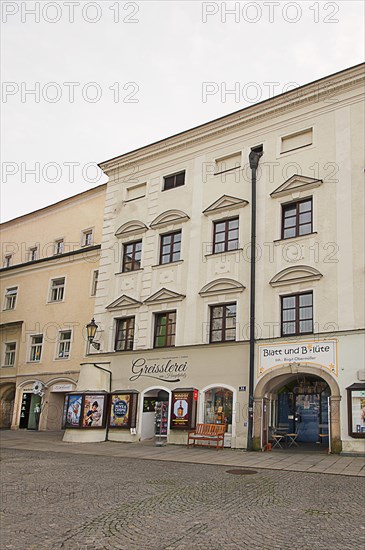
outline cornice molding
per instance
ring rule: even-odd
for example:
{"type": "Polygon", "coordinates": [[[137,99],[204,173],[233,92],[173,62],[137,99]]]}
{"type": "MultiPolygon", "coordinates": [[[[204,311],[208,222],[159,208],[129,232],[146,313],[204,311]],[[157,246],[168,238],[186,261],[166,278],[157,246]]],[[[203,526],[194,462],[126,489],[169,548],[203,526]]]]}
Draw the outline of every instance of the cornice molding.
{"type": "Polygon", "coordinates": [[[233,279],[225,278],[219,278],[208,283],[200,290],[199,295],[203,297],[215,295],[242,292],[245,290],[245,287],[239,282],[233,279]]]}
{"type": "Polygon", "coordinates": [[[318,270],[310,266],[302,265],[298,265],[287,268],[283,270],[278,273],[271,279],[270,284],[273,287],[289,285],[305,282],[312,281],[320,280],[323,276],[318,270]]]}
{"type": "Polygon", "coordinates": [[[223,195],[203,211],[203,214],[207,216],[211,214],[214,214],[220,211],[225,210],[231,210],[237,208],[241,208],[249,204],[248,201],[240,198],[227,195],[223,195]]]}
{"type": "Polygon", "coordinates": [[[110,311],[118,310],[122,309],[139,307],[139,306],[143,304],[139,301],[127,295],[123,294],[117,299],[111,303],[107,306],[104,308],[110,311]]]}
{"type": "Polygon", "coordinates": [[[148,305],[158,303],[172,301],[180,301],[184,299],[186,295],[183,295],[167,289],[167,288],[164,287],[158,291],[145,300],[144,299],[144,303],[148,305]]]}
{"type": "Polygon", "coordinates": [[[175,210],[171,209],[162,213],[153,220],[150,225],[150,228],[154,229],[158,227],[184,222],[191,218],[184,212],[180,210],[175,210]]]}
{"type": "Polygon", "coordinates": [[[318,187],[323,183],[323,179],[316,179],[306,176],[295,174],[274,190],[270,195],[273,198],[280,197],[294,193],[300,191],[304,191],[318,187]]]}
{"type": "Polygon", "coordinates": [[[136,235],[143,233],[148,230],[148,227],[142,222],[138,220],[132,220],[125,223],[121,226],[118,229],[115,233],[116,238],[120,238],[128,236],[135,234],[136,235]]]}

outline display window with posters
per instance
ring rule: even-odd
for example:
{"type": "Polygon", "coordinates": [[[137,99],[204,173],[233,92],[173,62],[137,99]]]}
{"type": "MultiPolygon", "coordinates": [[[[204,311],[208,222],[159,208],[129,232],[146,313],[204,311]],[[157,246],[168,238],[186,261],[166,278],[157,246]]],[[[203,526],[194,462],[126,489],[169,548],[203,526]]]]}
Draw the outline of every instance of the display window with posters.
{"type": "Polygon", "coordinates": [[[204,409],[204,423],[217,424],[226,424],[228,434],[232,432],[232,421],[233,399],[233,392],[223,387],[216,387],[210,389],[205,392],[204,409]]]}
{"type": "Polygon", "coordinates": [[[115,393],[111,395],[109,417],[109,428],[123,428],[127,429],[136,427],[136,415],[138,394],[134,393],[115,393]]]}
{"type": "Polygon", "coordinates": [[[65,397],[64,420],[64,428],[79,428],[80,424],[82,408],[82,402],[83,398],[82,394],[70,394],[65,397]]]}
{"type": "Polygon", "coordinates": [[[83,402],[82,425],[83,428],[105,428],[105,415],[106,407],[107,395],[99,394],[85,394],[83,402]]]}
{"type": "Polygon", "coordinates": [[[365,438],[365,384],[356,383],[347,388],[348,406],[348,417],[349,435],[354,438],[365,438]]]}

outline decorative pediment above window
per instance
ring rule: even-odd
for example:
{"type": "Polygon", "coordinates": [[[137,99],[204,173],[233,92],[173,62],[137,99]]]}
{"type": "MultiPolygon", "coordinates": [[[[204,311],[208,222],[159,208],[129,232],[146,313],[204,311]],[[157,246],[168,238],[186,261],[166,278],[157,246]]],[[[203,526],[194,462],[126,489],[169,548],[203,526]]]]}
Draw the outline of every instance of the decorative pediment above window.
{"type": "Polygon", "coordinates": [[[227,278],[220,278],[209,283],[202,288],[199,293],[202,297],[221,294],[235,293],[244,291],[245,287],[242,284],[235,280],[227,278]]]}
{"type": "Polygon", "coordinates": [[[142,222],[137,220],[133,220],[128,222],[119,227],[120,228],[116,231],[115,235],[117,238],[121,238],[121,237],[140,234],[148,230],[148,227],[142,222]]]}
{"type": "Polygon", "coordinates": [[[141,302],[134,299],[126,295],[122,295],[117,299],[107,306],[106,307],[107,310],[112,310],[110,311],[128,308],[137,307],[141,305],[141,302]]]}
{"type": "Polygon", "coordinates": [[[184,299],[185,297],[186,296],[169,290],[165,288],[162,288],[144,301],[145,304],[151,304],[172,301],[180,301],[184,299]]]}
{"type": "Polygon", "coordinates": [[[216,213],[218,211],[226,210],[230,210],[236,208],[240,208],[245,206],[249,203],[246,200],[239,198],[227,195],[223,195],[216,201],[203,211],[203,214],[207,215],[216,213]]]}
{"type": "Polygon", "coordinates": [[[306,191],[315,188],[319,186],[323,183],[323,180],[295,174],[282,184],[269,195],[273,198],[279,197],[283,196],[290,195],[294,192],[302,191],[306,191]]]}
{"type": "Polygon", "coordinates": [[[277,286],[291,285],[292,284],[305,282],[314,281],[321,279],[323,275],[316,269],[312,267],[303,265],[297,265],[285,269],[281,271],[272,278],[269,284],[274,287],[277,286]]]}
{"type": "Polygon", "coordinates": [[[158,216],[154,219],[150,225],[151,228],[161,227],[167,225],[177,223],[184,222],[190,219],[187,214],[180,210],[168,210],[158,216]]]}

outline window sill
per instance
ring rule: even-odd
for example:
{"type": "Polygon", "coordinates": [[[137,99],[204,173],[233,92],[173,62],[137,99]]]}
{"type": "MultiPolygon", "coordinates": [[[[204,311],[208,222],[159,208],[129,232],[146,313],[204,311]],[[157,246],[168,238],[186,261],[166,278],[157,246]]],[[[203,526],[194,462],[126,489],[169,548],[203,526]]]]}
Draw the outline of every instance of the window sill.
{"type": "Polygon", "coordinates": [[[15,367],[15,363],[14,365],[1,365],[1,366],[0,368],[2,369],[13,368],[15,367]]]}
{"type": "Polygon", "coordinates": [[[58,357],[53,359],[55,360],[53,361],[66,361],[70,360],[70,357],[58,357]]]}
{"type": "Polygon", "coordinates": [[[178,260],[178,261],[166,263],[165,264],[161,264],[151,265],[152,269],[156,269],[161,268],[174,266],[180,264],[182,264],[184,260],[178,260]]]}
{"type": "Polygon", "coordinates": [[[297,333],[285,334],[286,335],[281,334],[280,338],[288,338],[304,336],[312,335],[316,334],[312,331],[310,332],[297,333]]]}
{"type": "Polygon", "coordinates": [[[220,345],[225,344],[233,344],[237,343],[237,340],[231,340],[227,341],[224,340],[220,341],[208,342],[207,345],[211,345],[220,344],[220,345]]]}
{"type": "Polygon", "coordinates": [[[138,269],[130,271],[125,271],[116,272],[115,275],[123,275],[123,276],[132,274],[137,273],[138,273],[144,270],[144,268],[139,268],[141,269],[138,269]]]}
{"type": "Polygon", "coordinates": [[[56,304],[63,303],[66,301],[64,300],[57,300],[53,301],[50,301],[46,302],[46,305],[56,304]]]}
{"type": "Polygon", "coordinates": [[[286,238],[282,238],[274,240],[273,242],[276,243],[291,241],[295,240],[296,239],[302,239],[313,236],[317,235],[319,233],[316,231],[303,235],[300,235],[292,237],[286,238]]]}
{"type": "Polygon", "coordinates": [[[206,254],[203,256],[207,257],[211,257],[215,256],[216,257],[220,255],[235,254],[233,253],[242,252],[243,250],[243,248],[236,248],[238,249],[224,251],[220,252],[206,254]]]}

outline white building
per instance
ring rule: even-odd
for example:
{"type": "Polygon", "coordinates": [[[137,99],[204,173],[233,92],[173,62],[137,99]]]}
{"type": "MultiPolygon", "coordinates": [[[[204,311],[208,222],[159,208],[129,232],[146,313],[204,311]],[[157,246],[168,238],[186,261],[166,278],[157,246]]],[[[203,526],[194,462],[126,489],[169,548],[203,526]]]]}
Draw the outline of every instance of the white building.
{"type": "Polygon", "coordinates": [[[250,393],[254,399],[253,448],[262,448],[268,442],[270,426],[298,433],[297,441],[327,444],[333,452],[364,452],[365,428],[364,317],[363,109],[364,65],[359,65],[237,112],[100,164],[108,177],[100,272],[95,312],[99,350],[92,348],[80,375],[77,391],[97,398],[99,392],[114,393],[113,398],[101,393],[98,404],[109,429],[66,430],[66,440],[102,440],[106,437],[118,441],[136,441],[155,435],[155,401],[166,403],[166,433],[168,442],[185,443],[187,428],[197,409],[197,422],[223,422],[227,424],[226,445],[244,449],[247,444],[250,393]],[[251,212],[252,206],[250,151],[263,149],[257,173],[256,237],[255,346],[254,364],[250,359],[251,212]],[[178,404],[183,412],[184,421],[177,419],[178,404]],[[254,381],[250,387],[249,370],[253,369],[254,381]],[[92,365],[111,371],[111,375],[92,365]]]}

